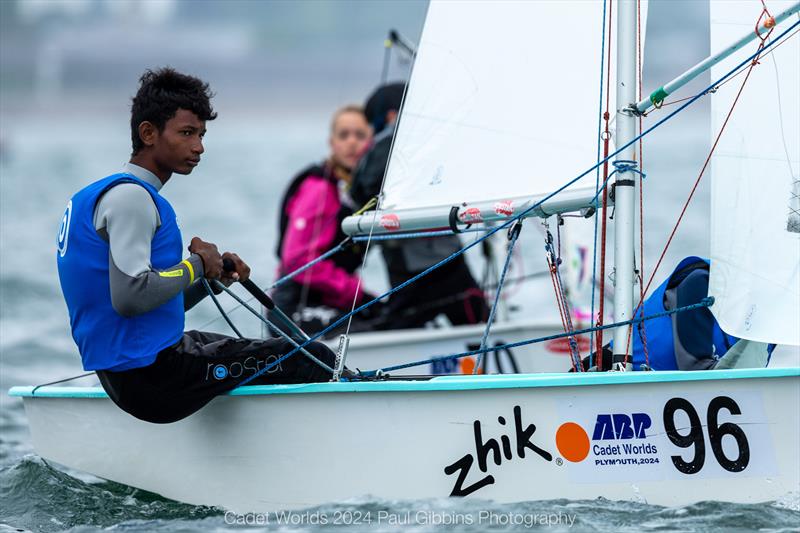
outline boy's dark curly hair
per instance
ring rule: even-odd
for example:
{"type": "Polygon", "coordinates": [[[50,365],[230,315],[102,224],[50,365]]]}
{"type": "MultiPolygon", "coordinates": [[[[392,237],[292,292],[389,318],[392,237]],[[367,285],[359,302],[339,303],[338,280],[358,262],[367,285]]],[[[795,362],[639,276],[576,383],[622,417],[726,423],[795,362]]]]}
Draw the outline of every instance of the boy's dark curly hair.
{"type": "Polygon", "coordinates": [[[140,87],[132,101],[131,112],[131,132],[133,155],[137,154],[145,146],[139,137],[138,126],[145,121],[149,121],[161,132],[168,120],[174,117],[179,108],[193,112],[200,119],[204,121],[214,120],[217,116],[211,106],[210,100],[213,96],[207,83],[195,77],[180,73],[168,66],[154,71],[148,69],[140,78],[140,87]]]}

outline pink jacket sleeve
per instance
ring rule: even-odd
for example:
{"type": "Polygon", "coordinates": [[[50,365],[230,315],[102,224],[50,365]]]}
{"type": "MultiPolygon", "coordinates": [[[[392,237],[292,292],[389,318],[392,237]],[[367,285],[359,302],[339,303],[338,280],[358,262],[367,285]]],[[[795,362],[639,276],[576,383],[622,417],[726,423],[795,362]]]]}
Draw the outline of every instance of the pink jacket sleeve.
{"type": "MultiPolygon", "coordinates": [[[[337,216],[340,205],[336,185],[323,178],[312,176],[305,179],[287,206],[288,223],[281,252],[281,261],[282,271],[286,273],[296,270],[326,252],[337,243],[333,242],[337,232],[337,216]]],[[[349,309],[358,290],[359,300],[363,293],[358,287],[359,277],[336,265],[332,260],[328,259],[317,264],[297,276],[294,280],[322,293],[324,304],[342,310],[349,309]]]]}

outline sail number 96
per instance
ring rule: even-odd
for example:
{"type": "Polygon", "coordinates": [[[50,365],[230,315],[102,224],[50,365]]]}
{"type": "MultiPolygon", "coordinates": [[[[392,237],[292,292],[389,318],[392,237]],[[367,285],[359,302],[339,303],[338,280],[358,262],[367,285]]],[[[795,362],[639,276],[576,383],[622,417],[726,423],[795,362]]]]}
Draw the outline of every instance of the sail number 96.
{"type": "MultiPolygon", "coordinates": [[[[720,466],[730,472],[741,472],[748,466],[750,459],[750,448],[745,434],[741,427],[731,422],[718,423],[719,412],[724,409],[733,415],[741,415],[741,410],[732,398],[725,396],[717,396],[709,403],[706,415],[708,438],[713,455],[720,466]],[[735,458],[729,458],[723,449],[722,442],[726,435],[734,439],[738,450],[735,458]]],[[[697,412],[691,403],[685,399],[677,397],[669,400],[664,407],[663,420],[666,434],[672,443],[681,448],[694,448],[694,453],[689,460],[679,455],[671,456],[672,462],[679,471],[685,474],[695,474],[702,469],[707,455],[702,423],[697,412]],[[676,427],[675,415],[679,411],[684,412],[689,420],[689,428],[676,427]],[[686,428],[689,433],[682,433],[686,428]]]]}

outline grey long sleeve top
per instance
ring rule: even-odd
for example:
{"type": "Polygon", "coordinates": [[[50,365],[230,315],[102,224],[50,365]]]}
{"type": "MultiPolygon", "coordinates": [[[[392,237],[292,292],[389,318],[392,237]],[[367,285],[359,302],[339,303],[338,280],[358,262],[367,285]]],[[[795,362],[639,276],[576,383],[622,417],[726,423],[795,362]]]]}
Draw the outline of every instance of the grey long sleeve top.
{"type": "MultiPolygon", "coordinates": [[[[154,270],[150,262],[150,256],[152,239],[161,222],[155,203],[147,190],[135,183],[121,183],[111,188],[102,195],[95,208],[93,222],[98,235],[109,243],[109,278],[112,305],[120,315],[128,317],[145,313],[162,305],[184,290],[184,306],[187,311],[206,295],[202,284],[197,282],[203,275],[203,264],[199,255],[193,254],[186,260],[192,264],[194,279],[186,264],[181,262],[162,271],[154,270]],[[162,276],[160,272],[182,271],[182,276],[162,276]]],[[[132,175],[160,190],[163,184],[152,172],[128,162],[122,171],[132,175]]]]}

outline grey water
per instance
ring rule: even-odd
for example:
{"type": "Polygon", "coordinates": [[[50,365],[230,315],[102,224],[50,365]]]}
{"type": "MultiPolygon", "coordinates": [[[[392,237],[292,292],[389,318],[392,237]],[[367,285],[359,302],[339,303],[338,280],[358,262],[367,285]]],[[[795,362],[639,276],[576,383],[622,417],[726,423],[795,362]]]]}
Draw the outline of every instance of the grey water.
{"type": "MultiPolygon", "coordinates": [[[[264,286],[274,278],[278,203],[287,180],[305,165],[325,156],[328,118],[337,105],[361,101],[380,78],[385,30],[394,26],[412,39],[418,38],[425,10],[425,2],[200,2],[154,2],[133,24],[116,2],[57,2],[51,10],[1,1],[0,156],[0,531],[258,531],[395,531],[504,531],[543,528],[558,531],[790,531],[800,525],[800,496],[792,494],[779,501],[748,505],[717,502],[711,493],[705,502],[671,509],[640,502],[554,500],[503,504],[469,499],[391,501],[368,498],[330,503],[286,516],[252,516],[242,525],[222,509],[184,504],[45,462],[33,450],[22,403],[6,394],[11,386],[44,383],[82,373],[58,284],[54,258],[55,234],[68,197],[83,185],[117,170],[129,155],[128,102],[142,68],[169,63],[207,78],[217,93],[218,119],[209,125],[203,162],[190,176],[175,176],[163,191],[176,208],[186,241],[195,234],[240,254],[252,265],[254,278],[264,286]],[[167,37],[176,35],[187,46],[179,47],[167,37]]],[[[646,185],[645,266],[654,264],[709,148],[708,103],[702,101],[666,128],[655,132],[645,146],[646,185]]],[[[703,2],[651,2],[651,18],[663,26],[649,26],[645,73],[646,89],[676,72],[675,61],[686,66],[706,56],[703,2]]],[[[685,255],[708,253],[708,178],[704,178],[662,266],[661,274],[685,255]]],[[[521,238],[514,276],[544,269],[540,232],[530,230],[521,238]]],[[[536,281],[517,293],[514,302],[524,314],[552,307],[552,292],[536,281]]],[[[209,301],[187,315],[187,327],[226,332],[226,327],[209,301]]],[[[377,291],[388,286],[377,254],[371,255],[364,273],[366,287],[377,291]]],[[[232,316],[247,335],[260,335],[260,324],[236,310],[232,316]]],[[[389,78],[402,78],[408,65],[393,59],[389,78]]],[[[475,270],[481,268],[480,256],[468,257],[475,270]]],[[[93,384],[91,377],[76,384],[93,384]]]]}

